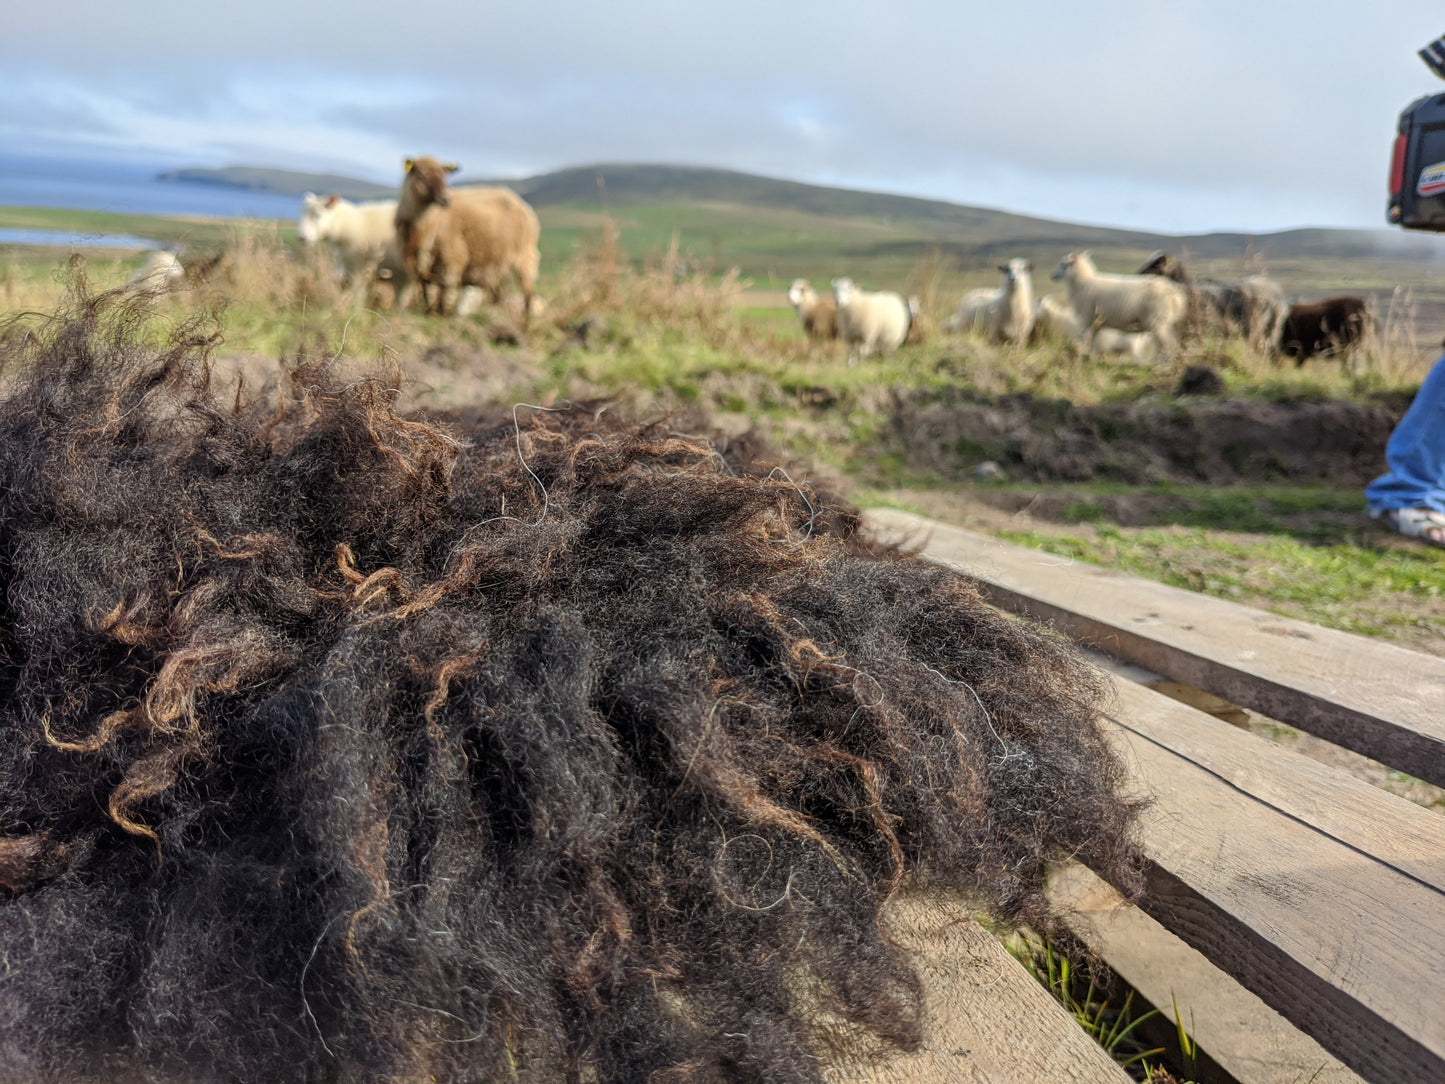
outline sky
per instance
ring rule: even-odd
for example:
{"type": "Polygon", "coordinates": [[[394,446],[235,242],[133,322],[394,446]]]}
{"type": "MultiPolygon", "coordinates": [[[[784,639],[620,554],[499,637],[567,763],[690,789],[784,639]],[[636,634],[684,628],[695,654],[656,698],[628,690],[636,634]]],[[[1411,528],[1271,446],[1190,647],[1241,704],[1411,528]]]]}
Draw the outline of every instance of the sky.
{"type": "Polygon", "coordinates": [[[1414,53],[1445,30],[1445,8],[1371,0],[992,0],[801,3],[796,0],[731,0],[726,4],[673,4],[635,0],[473,0],[199,3],[194,0],[58,0],[6,6],[0,42],[0,146],[11,152],[207,166],[239,164],[338,171],[385,182],[399,178],[402,159],[425,152],[462,163],[464,177],[506,177],[599,162],[652,162],[716,166],[817,183],[917,195],[1065,220],[1183,233],[1223,230],[1259,232],[1301,226],[1382,227],[1389,153],[1398,111],[1419,95],[1445,90],[1414,53]]]}

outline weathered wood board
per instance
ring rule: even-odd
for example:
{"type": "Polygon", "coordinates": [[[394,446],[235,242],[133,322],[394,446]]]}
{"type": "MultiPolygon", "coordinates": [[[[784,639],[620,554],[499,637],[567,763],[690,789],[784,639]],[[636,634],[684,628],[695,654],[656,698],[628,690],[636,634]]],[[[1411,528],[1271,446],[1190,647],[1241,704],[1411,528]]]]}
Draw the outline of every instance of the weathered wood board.
{"type": "Polygon", "coordinates": [[[1238,980],[1367,1080],[1396,1083],[1445,1081],[1445,818],[1289,752],[1151,690],[1120,681],[1117,709],[1112,713],[1139,788],[1155,798],[1144,819],[1144,844],[1151,863],[1143,910],[1238,980]]]}
{"type": "Polygon", "coordinates": [[[959,569],[978,579],[992,602],[1051,624],[1079,641],[1297,727],[1436,785],[1445,786],[1445,660],[1086,564],[997,541],[975,533],[892,510],[869,510],[867,525],[886,536],[925,542],[927,558],[959,569]]]}
{"type": "MultiPolygon", "coordinates": [[[[1074,932],[1107,961],[1111,969],[1160,1012],[1159,1026],[1149,1034],[1167,1033],[1175,1027],[1175,1009],[1203,1055],[1201,1063],[1219,1066],[1218,1079],[1247,1084],[1361,1084],[1362,1078],[1196,950],[1181,941],[1138,908],[1123,902],[1116,891],[1084,867],[1072,865],[1051,877],[1050,894],[1056,905],[1073,910],[1067,921],[1074,932]]],[[[1206,1072],[1198,1071],[1197,1079],[1212,1079],[1206,1072]]]]}
{"type": "Polygon", "coordinates": [[[891,906],[887,922],[891,934],[914,955],[925,989],[927,1021],[922,1049],[878,1064],[835,1066],[824,1072],[830,1084],[1094,1084],[1130,1084],[1129,1076],[1092,1040],[990,932],[978,925],[958,902],[931,896],[904,899],[891,906]]]}

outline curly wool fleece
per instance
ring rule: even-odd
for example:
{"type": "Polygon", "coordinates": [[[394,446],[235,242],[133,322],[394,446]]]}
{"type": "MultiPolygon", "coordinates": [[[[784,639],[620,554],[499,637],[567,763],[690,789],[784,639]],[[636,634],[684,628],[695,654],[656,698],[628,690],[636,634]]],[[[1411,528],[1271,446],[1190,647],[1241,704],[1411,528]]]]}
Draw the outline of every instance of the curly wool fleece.
{"type": "Polygon", "coordinates": [[[336,384],[319,368],[296,370],[291,395],[249,405],[211,390],[205,334],[187,327],[165,349],[148,346],[139,302],[78,296],[71,312],[2,336],[9,386],[0,415],[0,1081],[801,1081],[821,1079],[819,1050],[866,1049],[879,1058],[920,1041],[920,986],[909,957],[888,938],[881,919],[900,889],[951,887],[1002,922],[1052,926],[1042,884],[1048,860],[1077,854],[1123,886],[1138,883],[1133,804],[1121,796],[1122,766],[1099,732],[1100,681],[1056,639],[990,609],[967,578],[876,547],[852,533],[857,513],[754,462],[729,462],[706,442],[585,410],[500,412],[460,432],[394,415],[385,383],[336,384]]]}

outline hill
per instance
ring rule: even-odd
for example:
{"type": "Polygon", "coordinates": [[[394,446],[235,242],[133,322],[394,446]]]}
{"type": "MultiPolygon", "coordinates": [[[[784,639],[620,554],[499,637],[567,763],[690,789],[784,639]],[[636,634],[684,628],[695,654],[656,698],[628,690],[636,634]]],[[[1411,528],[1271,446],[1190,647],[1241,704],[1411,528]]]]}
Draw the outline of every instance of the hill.
{"type": "Polygon", "coordinates": [[[298,172],[265,167],[233,166],[219,169],[187,168],[166,171],[156,175],[157,180],[172,182],[212,185],[298,196],[306,192],[331,193],[353,200],[379,199],[394,196],[397,187],[336,174],[298,172]]]}

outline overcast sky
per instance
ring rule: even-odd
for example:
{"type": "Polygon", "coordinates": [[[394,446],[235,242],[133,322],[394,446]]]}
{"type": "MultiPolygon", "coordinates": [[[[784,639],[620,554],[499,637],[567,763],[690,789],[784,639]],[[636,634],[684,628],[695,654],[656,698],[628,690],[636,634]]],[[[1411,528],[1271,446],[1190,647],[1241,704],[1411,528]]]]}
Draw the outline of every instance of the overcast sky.
{"type": "Polygon", "coordinates": [[[1358,0],[1078,0],[801,3],[751,0],[685,5],[616,0],[523,0],[505,5],[461,0],[361,0],[326,6],[302,0],[213,5],[195,0],[58,0],[54,3],[6,3],[0,39],[0,147],[15,153],[117,155],[172,164],[246,164],[338,170],[390,182],[404,157],[426,152],[457,160],[471,176],[511,176],[600,161],[714,165],[814,182],[921,195],[1062,219],[1182,232],[1216,229],[1269,230],[1302,225],[1383,226],[1385,176],[1397,112],[1416,96],[1444,89],[1413,53],[1445,29],[1445,6],[1358,0]]]}

